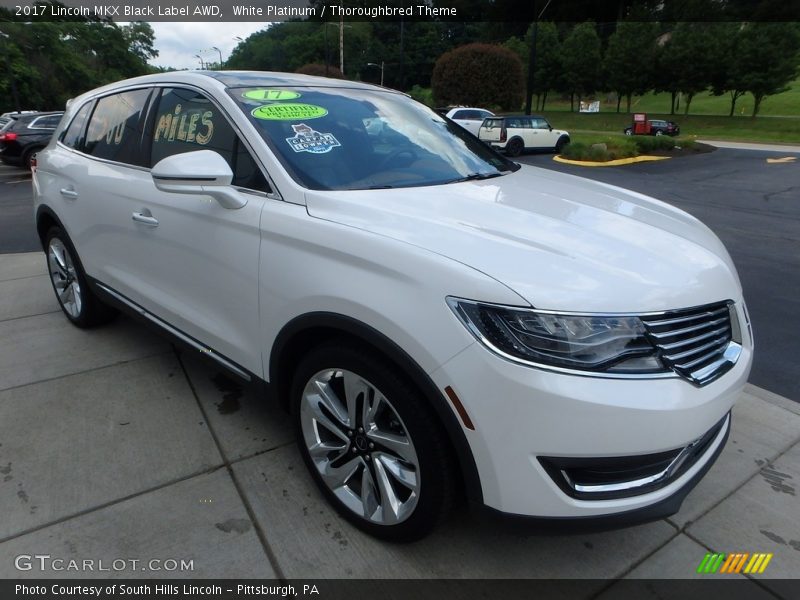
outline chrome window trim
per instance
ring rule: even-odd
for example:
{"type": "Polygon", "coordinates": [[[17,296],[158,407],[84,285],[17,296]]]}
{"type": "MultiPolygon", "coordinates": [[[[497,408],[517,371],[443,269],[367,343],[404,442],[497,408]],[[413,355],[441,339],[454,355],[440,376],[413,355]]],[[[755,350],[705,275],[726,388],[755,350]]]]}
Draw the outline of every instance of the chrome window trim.
{"type": "MultiPolygon", "coordinates": [[[[52,127],[37,127],[36,124],[39,121],[51,117],[56,116],[53,114],[48,114],[46,115],[42,115],[33,119],[26,127],[27,129],[45,131],[54,131],[58,128],[58,124],[52,127]]],[[[61,112],[60,119],[63,119],[64,113],[61,112]]]]}
{"type": "MultiPolygon", "coordinates": [[[[237,191],[260,196],[275,200],[284,201],[282,196],[259,156],[253,149],[250,143],[242,134],[241,130],[231,119],[228,113],[211,94],[209,91],[193,84],[179,83],[158,82],[151,84],[137,84],[125,86],[86,98],[81,105],[82,108],[87,102],[96,102],[105,97],[129,91],[140,89],[172,88],[179,87],[189,88],[204,94],[221,112],[240,140],[245,146],[261,170],[272,191],[268,192],[243,187],[233,186],[237,191]]],[[[150,173],[151,168],[97,157],[67,146],[58,138],[55,144],[65,150],[73,152],[85,158],[114,166],[120,166],[150,173]]],[[[148,103],[148,114],[152,105],[153,99],[148,103]]],[[[90,121],[92,115],[88,115],[90,121]]]]}

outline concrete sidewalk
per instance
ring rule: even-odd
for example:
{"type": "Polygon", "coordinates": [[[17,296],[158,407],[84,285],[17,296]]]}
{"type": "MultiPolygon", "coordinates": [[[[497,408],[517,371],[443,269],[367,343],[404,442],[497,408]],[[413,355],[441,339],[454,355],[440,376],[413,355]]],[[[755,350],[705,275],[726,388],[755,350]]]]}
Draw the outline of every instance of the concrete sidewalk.
{"type": "Polygon", "coordinates": [[[534,536],[502,532],[472,520],[462,510],[428,539],[412,545],[389,545],[360,534],[330,510],[312,483],[292,443],[288,419],[223,375],[177,353],[167,344],[124,317],[102,329],[82,331],[71,326],[58,310],[45,269],[44,256],[38,253],[0,256],[0,577],[391,578],[691,578],[706,552],[771,552],[775,555],[764,575],[749,576],[754,592],[782,594],[777,579],[800,575],[800,500],[795,489],[800,473],[800,405],[749,385],[735,408],[733,431],[723,455],[673,518],[624,530],[590,535],[534,536]],[[193,572],[142,571],[140,567],[114,572],[16,570],[16,556],[39,554],[67,560],[161,559],[193,560],[193,572]]]}
{"type": "Polygon", "coordinates": [[[737,142],[714,140],[698,139],[695,141],[721,148],[761,151],[789,153],[800,153],[800,145],[779,143],[770,144],[764,143],[737,142]]]}

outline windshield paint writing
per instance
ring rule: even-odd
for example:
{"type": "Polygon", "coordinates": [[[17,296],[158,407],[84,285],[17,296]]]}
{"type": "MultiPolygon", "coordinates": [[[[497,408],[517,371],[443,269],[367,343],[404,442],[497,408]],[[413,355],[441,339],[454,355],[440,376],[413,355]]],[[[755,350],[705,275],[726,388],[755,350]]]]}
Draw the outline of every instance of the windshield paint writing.
{"type": "Polygon", "coordinates": [[[182,113],[182,105],[177,103],[173,113],[167,113],[159,115],[154,136],[155,142],[164,141],[171,142],[177,140],[206,146],[211,140],[214,132],[213,112],[209,110],[189,110],[182,113]]]}

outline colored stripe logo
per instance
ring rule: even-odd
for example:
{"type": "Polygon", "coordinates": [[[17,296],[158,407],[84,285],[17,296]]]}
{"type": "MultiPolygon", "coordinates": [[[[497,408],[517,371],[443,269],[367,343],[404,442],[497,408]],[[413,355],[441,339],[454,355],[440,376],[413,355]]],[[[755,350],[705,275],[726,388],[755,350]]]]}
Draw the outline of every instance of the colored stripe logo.
{"type": "Polygon", "coordinates": [[[707,553],[697,568],[696,572],[702,574],[732,574],[737,574],[741,573],[748,574],[757,574],[764,573],[773,556],[773,553],[707,553]]]}

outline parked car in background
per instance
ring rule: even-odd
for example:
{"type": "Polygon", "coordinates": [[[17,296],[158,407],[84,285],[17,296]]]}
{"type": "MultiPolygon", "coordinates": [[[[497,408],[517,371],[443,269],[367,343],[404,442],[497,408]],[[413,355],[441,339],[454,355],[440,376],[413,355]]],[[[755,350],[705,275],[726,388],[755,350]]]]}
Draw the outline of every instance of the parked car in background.
{"type": "Polygon", "coordinates": [[[513,157],[528,149],[546,149],[561,152],[564,146],[570,142],[569,132],[554,129],[544,117],[524,115],[509,115],[507,116],[496,116],[485,119],[479,129],[478,137],[492,147],[501,150],[505,150],[506,154],[513,157]]]}
{"type": "Polygon", "coordinates": [[[10,120],[0,128],[0,161],[6,164],[30,168],[33,156],[47,145],[53,133],[60,122],[63,112],[30,112],[28,113],[14,113],[9,116],[10,120]]]}
{"type": "MultiPolygon", "coordinates": [[[[675,136],[679,135],[680,131],[678,124],[672,121],[662,120],[648,120],[650,130],[649,135],[653,135],[657,136],[664,135],[675,136]]],[[[624,131],[625,135],[633,135],[633,126],[628,126],[624,131]]]]}
{"type": "Polygon", "coordinates": [[[477,136],[479,128],[485,118],[494,116],[494,113],[485,109],[468,107],[455,107],[450,110],[444,115],[466,129],[472,134],[477,136]]]}
{"type": "MultiPolygon", "coordinates": [[[[731,428],[731,409],[747,380],[754,347],[739,279],[730,256],[713,232],[692,216],[662,202],[617,187],[511,161],[456,124],[398,92],[362,83],[285,73],[177,71],[118,82],[77,97],[32,170],[36,224],[56,297],[67,319],[80,328],[102,323],[118,308],[151,322],[186,348],[245,380],[269,383],[270,395],[289,410],[299,452],[325,498],[357,527],[382,538],[406,541],[424,536],[462,498],[493,515],[621,526],[671,515],[721,452],[731,428]]],[[[536,118],[515,116],[490,128],[521,140],[536,118]]],[[[545,120],[527,145],[557,146],[567,133],[551,131],[545,120]]]]}

